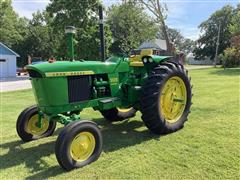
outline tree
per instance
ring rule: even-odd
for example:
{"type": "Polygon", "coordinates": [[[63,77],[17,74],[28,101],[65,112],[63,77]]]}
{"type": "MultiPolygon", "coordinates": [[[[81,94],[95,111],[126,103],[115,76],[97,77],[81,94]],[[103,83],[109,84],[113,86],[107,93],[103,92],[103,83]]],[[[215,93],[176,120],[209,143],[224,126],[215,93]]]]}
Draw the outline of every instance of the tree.
{"type": "Polygon", "coordinates": [[[232,36],[240,35],[240,5],[239,3],[237,7],[233,12],[233,18],[232,16],[231,24],[229,26],[229,31],[231,32],[232,36]]]}
{"type": "MultiPolygon", "coordinates": [[[[81,1],[83,0],[63,0],[59,1],[55,0],[51,0],[51,1],[47,8],[47,11],[53,19],[51,25],[54,31],[54,34],[58,36],[59,40],[59,44],[56,48],[58,53],[57,54],[61,57],[66,57],[66,43],[64,31],[64,28],[69,25],[74,25],[77,29],[77,33],[75,37],[78,42],[76,45],[75,50],[76,54],[76,58],[91,59],[95,59],[99,58],[99,47],[100,45],[98,23],[99,23],[98,18],[98,13],[99,1],[97,0],[81,1]]],[[[110,44],[111,40],[111,35],[108,27],[106,25],[105,30],[106,43],[107,49],[110,44]]]]}
{"type": "MultiPolygon", "coordinates": [[[[182,42],[183,42],[184,38],[182,35],[177,29],[166,27],[166,31],[167,30],[170,42],[175,44],[178,45],[182,42]]],[[[165,36],[162,30],[160,30],[158,34],[158,38],[161,39],[165,39],[165,36]]]]}
{"type": "Polygon", "coordinates": [[[25,33],[27,25],[27,20],[23,18],[19,18],[18,16],[13,9],[11,5],[11,0],[7,0],[3,1],[0,1],[0,41],[7,45],[8,47],[13,48],[13,46],[22,41],[25,35],[25,33]]]}
{"type": "Polygon", "coordinates": [[[35,13],[34,12],[32,20],[29,21],[28,30],[28,35],[25,41],[25,44],[32,45],[28,47],[28,54],[33,56],[45,58],[44,59],[51,57],[54,53],[54,33],[52,29],[49,25],[50,18],[46,12],[41,13],[39,11],[35,13]]]}
{"type": "Polygon", "coordinates": [[[28,62],[28,56],[33,57],[40,57],[45,60],[52,56],[56,55],[58,53],[56,52],[55,51],[55,47],[58,42],[58,40],[55,36],[52,29],[49,25],[49,22],[52,20],[46,12],[42,12],[42,13],[38,11],[38,12],[34,13],[32,19],[28,21],[27,25],[27,29],[25,32],[24,38],[19,42],[13,46],[15,50],[19,53],[21,57],[21,61],[17,61],[19,66],[23,66],[27,64],[28,62]]]}
{"type": "MultiPolygon", "coordinates": [[[[187,54],[193,51],[196,43],[194,43],[196,42],[190,39],[186,38],[184,38],[184,36],[176,29],[167,27],[167,30],[170,42],[173,43],[177,51],[180,51],[185,53],[186,54],[187,54]]],[[[158,38],[163,39],[164,39],[164,35],[162,31],[161,30],[158,34],[158,38]]]]}
{"type": "Polygon", "coordinates": [[[2,42],[9,47],[18,53],[20,56],[19,60],[17,61],[18,65],[21,64],[21,59],[22,61],[25,57],[22,53],[23,49],[24,50],[22,46],[21,45],[25,38],[27,33],[27,29],[28,21],[26,18],[21,18],[16,14],[11,5],[11,0],[7,0],[3,1],[0,1],[0,42],[2,42]]]}
{"type": "Polygon", "coordinates": [[[167,48],[168,53],[171,54],[172,54],[172,47],[170,42],[166,24],[165,25],[166,14],[163,14],[167,11],[167,7],[166,4],[161,4],[160,0],[139,0],[139,2],[143,4],[155,17],[155,21],[160,27],[161,28],[164,35],[164,39],[166,40],[167,48]]]}
{"type": "Polygon", "coordinates": [[[213,59],[215,55],[217,39],[218,32],[220,26],[220,37],[218,54],[222,53],[230,44],[231,32],[230,34],[229,28],[228,28],[232,18],[233,14],[233,7],[229,5],[226,6],[212,14],[209,19],[201,23],[199,27],[200,28],[202,33],[203,33],[197,42],[197,47],[194,51],[195,54],[197,58],[202,58],[209,57],[213,59]]]}
{"type": "Polygon", "coordinates": [[[225,49],[222,54],[219,55],[219,57],[225,67],[235,67],[240,66],[240,4],[238,4],[237,8],[233,10],[233,14],[232,18],[231,23],[229,26],[229,30],[232,36],[230,42],[231,42],[231,46],[225,49]]]}
{"type": "Polygon", "coordinates": [[[187,38],[185,39],[184,40],[179,46],[179,50],[185,52],[183,53],[187,54],[194,51],[194,50],[196,46],[196,42],[190,39],[187,38]]]}
{"type": "Polygon", "coordinates": [[[109,25],[113,35],[114,41],[111,47],[111,50],[114,54],[123,50],[124,52],[129,53],[131,49],[137,48],[141,43],[147,40],[153,39],[156,37],[157,29],[157,28],[154,23],[150,16],[149,16],[144,12],[142,7],[137,3],[135,3],[131,1],[125,1],[125,2],[119,5],[115,5],[111,6],[107,12],[107,22],[109,25]]]}
{"type": "MultiPolygon", "coordinates": [[[[174,44],[177,49],[180,49],[180,47],[184,40],[184,38],[178,30],[173,28],[170,28],[166,26],[166,29],[168,33],[169,41],[174,44]]],[[[158,34],[158,38],[161,39],[165,39],[165,36],[163,31],[161,29],[158,34]]]]}

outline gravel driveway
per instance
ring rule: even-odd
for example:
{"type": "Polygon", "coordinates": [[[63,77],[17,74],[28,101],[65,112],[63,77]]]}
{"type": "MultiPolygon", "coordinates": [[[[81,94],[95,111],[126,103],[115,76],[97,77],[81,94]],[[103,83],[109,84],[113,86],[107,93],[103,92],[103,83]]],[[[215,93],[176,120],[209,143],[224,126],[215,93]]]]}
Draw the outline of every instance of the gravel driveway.
{"type": "Polygon", "coordinates": [[[28,76],[21,76],[21,77],[5,78],[1,78],[0,81],[0,92],[12,91],[26,89],[30,89],[31,87],[31,83],[28,76]]]}

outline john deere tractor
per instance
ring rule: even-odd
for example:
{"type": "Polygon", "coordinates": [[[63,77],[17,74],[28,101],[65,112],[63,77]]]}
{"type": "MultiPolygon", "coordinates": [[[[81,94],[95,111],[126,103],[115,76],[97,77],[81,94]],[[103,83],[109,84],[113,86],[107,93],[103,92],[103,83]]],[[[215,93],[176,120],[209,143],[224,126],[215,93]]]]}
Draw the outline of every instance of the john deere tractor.
{"type": "MultiPolygon", "coordinates": [[[[103,25],[100,20],[101,48],[102,61],[78,60],[74,58],[73,37],[76,29],[70,25],[66,30],[68,41],[68,53],[69,59],[66,61],[53,61],[27,66],[27,70],[29,74],[36,103],[36,105],[28,107],[22,111],[17,120],[17,133],[24,142],[35,140],[52,135],[55,129],[57,122],[66,125],[58,137],[55,146],[55,151],[56,157],[61,167],[68,171],[77,168],[84,166],[98,159],[102,150],[102,137],[101,132],[95,122],[84,119],[81,115],[81,111],[85,108],[91,107],[96,111],[100,111],[104,118],[111,122],[124,120],[135,116],[136,112],[140,111],[142,115],[141,118],[148,129],[155,134],[163,134],[175,132],[183,127],[187,119],[190,110],[191,102],[191,87],[187,72],[182,65],[171,61],[169,56],[160,56],[157,50],[151,49],[143,49],[138,51],[129,57],[113,56],[105,60],[104,53],[104,46],[103,25]]],[[[100,18],[102,18],[102,11],[100,11],[100,18]]]]}

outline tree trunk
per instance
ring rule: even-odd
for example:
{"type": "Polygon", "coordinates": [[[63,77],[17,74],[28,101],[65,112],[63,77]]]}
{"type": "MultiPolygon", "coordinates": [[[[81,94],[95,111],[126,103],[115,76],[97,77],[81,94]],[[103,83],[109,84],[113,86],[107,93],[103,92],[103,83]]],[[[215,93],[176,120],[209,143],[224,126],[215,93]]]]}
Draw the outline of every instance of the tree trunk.
{"type": "Polygon", "coordinates": [[[172,47],[170,43],[170,42],[166,28],[165,22],[163,21],[160,23],[162,24],[162,28],[166,42],[167,49],[167,53],[168,55],[172,55],[172,47]]]}
{"type": "Polygon", "coordinates": [[[28,65],[32,63],[32,57],[30,55],[26,55],[28,56],[28,65]]]}
{"type": "Polygon", "coordinates": [[[139,0],[149,11],[153,13],[153,14],[156,18],[156,23],[157,23],[162,26],[162,31],[163,31],[166,42],[167,49],[167,53],[168,55],[172,55],[173,54],[172,51],[173,50],[169,38],[167,31],[166,25],[164,19],[163,13],[162,12],[163,8],[161,7],[160,0],[150,0],[146,1],[142,0],[139,0]]]}

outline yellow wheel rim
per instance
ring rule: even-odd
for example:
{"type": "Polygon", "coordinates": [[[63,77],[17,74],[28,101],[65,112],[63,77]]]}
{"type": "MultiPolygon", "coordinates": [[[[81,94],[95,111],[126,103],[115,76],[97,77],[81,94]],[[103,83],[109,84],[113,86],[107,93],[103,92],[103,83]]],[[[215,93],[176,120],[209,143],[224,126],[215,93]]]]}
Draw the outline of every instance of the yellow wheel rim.
{"type": "Polygon", "coordinates": [[[129,108],[125,108],[127,109],[121,108],[117,108],[119,112],[123,112],[124,113],[129,111],[133,108],[131,107],[129,108]]]}
{"type": "Polygon", "coordinates": [[[42,119],[42,126],[40,129],[37,125],[38,121],[38,114],[33,115],[28,121],[27,124],[26,131],[31,134],[34,135],[38,136],[41,135],[46,132],[49,126],[49,121],[45,118],[42,119]]]}
{"type": "Polygon", "coordinates": [[[87,160],[92,154],[94,150],[96,145],[95,138],[92,133],[88,132],[82,132],[78,134],[73,140],[70,147],[70,152],[71,156],[75,161],[80,162],[87,160]]]}
{"type": "Polygon", "coordinates": [[[186,106],[187,96],[187,92],[186,87],[184,82],[180,77],[176,76],[174,76],[167,80],[162,90],[161,96],[159,97],[160,105],[160,109],[159,110],[166,121],[170,123],[174,123],[178,121],[181,117],[183,113],[186,106]]]}

